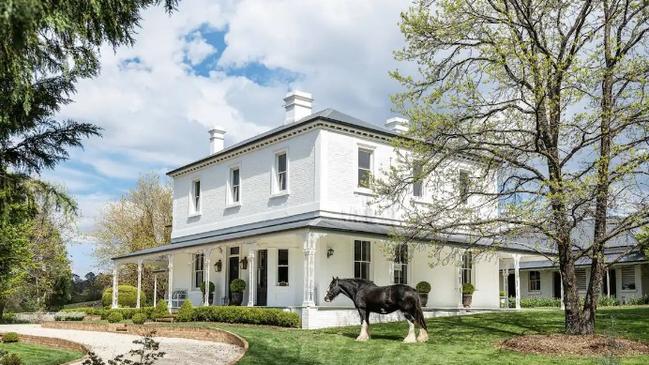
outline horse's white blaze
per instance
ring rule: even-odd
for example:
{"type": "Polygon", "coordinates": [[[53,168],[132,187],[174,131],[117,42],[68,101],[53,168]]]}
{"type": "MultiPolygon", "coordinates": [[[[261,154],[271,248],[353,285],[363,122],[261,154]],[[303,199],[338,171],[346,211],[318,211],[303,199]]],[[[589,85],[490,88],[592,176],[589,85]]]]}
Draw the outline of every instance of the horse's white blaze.
{"type": "Polygon", "coordinates": [[[356,340],[359,341],[364,341],[369,339],[368,326],[367,322],[363,321],[362,320],[361,331],[359,335],[356,340]]]}
{"type": "Polygon", "coordinates": [[[425,342],[428,340],[428,336],[427,331],[421,328],[420,329],[419,334],[417,338],[417,341],[420,342],[425,342]]]}
{"type": "Polygon", "coordinates": [[[413,322],[409,321],[408,320],[409,326],[409,331],[407,336],[404,340],[403,342],[406,343],[413,343],[417,341],[415,333],[415,326],[413,322]]]}

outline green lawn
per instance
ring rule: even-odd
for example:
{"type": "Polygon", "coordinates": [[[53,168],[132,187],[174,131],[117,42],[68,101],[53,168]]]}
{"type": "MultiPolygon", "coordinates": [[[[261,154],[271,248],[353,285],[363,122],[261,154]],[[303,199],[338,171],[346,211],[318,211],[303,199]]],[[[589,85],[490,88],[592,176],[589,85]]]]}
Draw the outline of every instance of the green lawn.
{"type": "MultiPolygon", "coordinates": [[[[405,344],[401,342],[407,331],[407,323],[374,324],[369,328],[372,338],[367,344],[353,341],[359,332],[359,326],[311,331],[254,326],[207,323],[173,324],[222,328],[239,334],[248,340],[250,348],[240,364],[367,364],[401,364],[405,365],[430,364],[603,364],[605,359],[599,358],[580,358],[570,357],[554,358],[517,353],[498,349],[497,344],[504,339],[523,334],[560,332],[563,325],[563,313],[558,310],[527,310],[522,312],[492,313],[460,317],[437,318],[428,320],[430,340],[422,344],[405,344]]],[[[601,333],[649,342],[649,307],[604,308],[599,311],[597,329],[601,333]]],[[[649,356],[622,358],[621,364],[649,364],[649,356]]]]}
{"type": "Polygon", "coordinates": [[[0,349],[12,353],[18,354],[23,361],[25,365],[56,365],[65,363],[75,359],[81,358],[83,354],[79,352],[68,350],[59,349],[38,345],[23,343],[0,343],[0,349]]]}

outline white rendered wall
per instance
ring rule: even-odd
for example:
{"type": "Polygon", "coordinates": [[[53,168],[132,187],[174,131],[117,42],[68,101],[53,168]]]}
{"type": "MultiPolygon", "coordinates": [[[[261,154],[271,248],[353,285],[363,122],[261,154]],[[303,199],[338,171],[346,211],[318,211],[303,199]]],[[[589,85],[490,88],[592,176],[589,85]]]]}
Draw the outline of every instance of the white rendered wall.
{"type": "Polygon", "coordinates": [[[271,145],[209,166],[196,171],[178,176],[173,179],[174,200],[173,205],[173,227],[172,238],[276,218],[317,210],[315,191],[315,152],[317,144],[318,131],[314,130],[271,145]],[[275,161],[275,154],[279,151],[287,151],[289,195],[273,196],[271,181],[274,177],[272,171],[275,161]],[[241,206],[228,207],[226,199],[228,193],[227,184],[232,166],[240,167],[241,191],[241,206]],[[190,191],[193,180],[201,180],[201,214],[192,216],[190,209],[190,191]]]}

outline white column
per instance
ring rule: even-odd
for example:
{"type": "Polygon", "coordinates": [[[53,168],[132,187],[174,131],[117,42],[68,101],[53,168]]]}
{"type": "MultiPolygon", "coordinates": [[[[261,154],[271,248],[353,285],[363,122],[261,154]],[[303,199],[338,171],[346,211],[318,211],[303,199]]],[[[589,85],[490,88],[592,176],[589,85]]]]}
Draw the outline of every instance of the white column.
{"type": "Polygon", "coordinates": [[[521,309],[520,302],[521,298],[520,285],[520,261],[521,255],[519,254],[513,254],[512,256],[514,261],[515,279],[515,293],[516,297],[515,299],[516,305],[516,309],[521,309]]]}
{"type": "Polygon", "coordinates": [[[247,306],[251,307],[255,305],[256,284],[255,279],[255,250],[252,248],[250,248],[248,254],[248,272],[249,278],[248,282],[249,284],[248,293],[249,293],[247,306]]]}
{"type": "Polygon", "coordinates": [[[158,273],[154,274],[154,281],[153,298],[153,306],[156,307],[157,303],[157,274],[158,273]]]}
{"type": "Polygon", "coordinates": [[[142,272],[142,268],[143,260],[139,259],[137,265],[137,275],[138,273],[137,282],[136,305],[136,308],[141,308],[141,290],[142,272]]]}
{"type": "Polygon", "coordinates": [[[315,286],[315,262],[316,242],[316,238],[312,232],[307,231],[304,244],[304,292],[303,307],[315,307],[315,292],[314,294],[315,286]]]}
{"type": "Polygon", "coordinates": [[[204,274],[205,272],[204,278],[205,284],[204,282],[205,290],[204,302],[203,305],[205,306],[209,306],[210,282],[211,260],[212,249],[204,249],[204,274]]]}
{"type": "Polygon", "coordinates": [[[116,309],[114,308],[118,308],[118,270],[119,266],[116,262],[113,271],[113,277],[112,298],[112,303],[111,308],[116,309]]]}
{"type": "Polygon", "coordinates": [[[609,269],[607,267],[606,271],[607,291],[607,297],[609,297],[611,296],[611,292],[610,281],[609,269]]]}
{"type": "Polygon", "coordinates": [[[170,314],[172,310],[172,305],[173,285],[173,266],[174,268],[173,259],[173,255],[169,253],[168,258],[168,310],[170,314]]]}

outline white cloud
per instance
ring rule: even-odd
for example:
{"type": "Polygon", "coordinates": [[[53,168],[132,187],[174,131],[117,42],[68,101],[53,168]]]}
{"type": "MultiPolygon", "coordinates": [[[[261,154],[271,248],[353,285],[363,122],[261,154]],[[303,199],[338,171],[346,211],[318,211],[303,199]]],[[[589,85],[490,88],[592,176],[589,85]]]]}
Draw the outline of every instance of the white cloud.
{"type": "Polygon", "coordinates": [[[194,32],[189,36],[190,40],[186,43],[185,48],[186,55],[190,64],[195,66],[200,64],[209,56],[213,54],[217,51],[215,47],[208,43],[202,36],[200,32],[194,32]]]}

